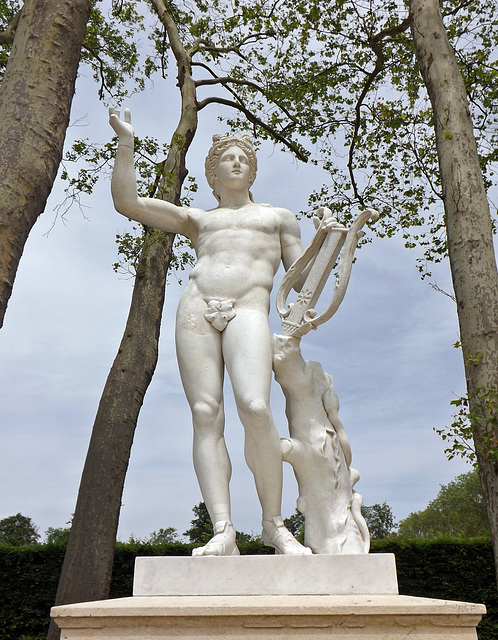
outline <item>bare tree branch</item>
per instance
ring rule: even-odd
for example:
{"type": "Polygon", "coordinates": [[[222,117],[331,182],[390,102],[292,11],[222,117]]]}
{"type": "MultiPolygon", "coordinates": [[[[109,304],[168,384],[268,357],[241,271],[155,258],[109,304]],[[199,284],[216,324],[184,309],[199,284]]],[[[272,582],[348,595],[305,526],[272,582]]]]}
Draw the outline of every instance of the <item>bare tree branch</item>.
{"type": "Polygon", "coordinates": [[[205,40],[200,40],[198,44],[199,46],[198,50],[206,51],[212,53],[218,53],[223,54],[232,52],[237,54],[242,57],[243,57],[240,52],[240,48],[245,45],[256,42],[263,39],[274,37],[276,32],[272,31],[267,31],[269,32],[264,32],[249,34],[233,45],[229,47],[217,47],[205,40]]]}
{"type": "MultiPolygon", "coordinates": [[[[213,72],[210,70],[213,74],[213,78],[206,78],[198,80],[195,80],[195,87],[210,86],[220,84],[224,86],[230,84],[250,87],[260,93],[264,94],[263,88],[251,81],[234,78],[230,76],[215,76],[213,72]]],[[[192,66],[201,66],[204,68],[208,69],[207,65],[200,63],[192,63],[192,66]]]]}
{"type": "Polygon", "coordinates": [[[445,295],[455,302],[456,304],[456,299],[454,295],[444,290],[437,285],[437,282],[429,282],[430,286],[436,291],[445,295]]]}
{"type": "MultiPolygon", "coordinates": [[[[195,82],[196,87],[216,85],[219,84],[224,85],[228,84],[241,85],[251,87],[259,92],[263,92],[262,88],[255,83],[254,82],[238,79],[228,76],[220,77],[222,76],[216,76],[212,78],[208,78],[197,80],[195,82]]],[[[197,64],[193,62],[193,66],[197,66],[197,64]]],[[[198,65],[204,67],[206,65],[198,65]]]]}
{"type": "Polygon", "coordinates": [[[465,0],[459,4],[455,7],[453,9],[442,12],[442,17],[444,18],[451,15],[455,15],[462,9],[467,7],[468,6],[473,4],[473,0],[465,0]]]}
{"type": "Polygon", "coordinates": [[[233,108],[243,113],[250,122],[260,127],[265,131],[273,138],[285,146],[290,150],[303,162],[307,162],[308,158],[299,148],[295,143],[283,136],[277,131],[269,126],[255,115],[241,103],[219,97],[212,96],[198,103],[198,110],[201,110],[210,104],[219,104],[233,108]]]}
{"type": "Polygon", "coordinates": [[[111,96],[113,95],[106,83],[105,78],[105,64],[103,60],[100,56],[95,49],[91,48],[84,44],[83,43],[82,48],[89,52],[93,58],[98,62],[99,70],[100,81],[100,85],[98,93],[99,99],[102,99],[104,95],[104,91],[107,91],[111,96]]]}
{"type": "Polygon", "coordinates": [[[428,171],[425,164],[419,155],[415,139],[414,138],[413,144],[410,144],[410,147],[415,157],[417,165],[425,177],[429,185],[431,190],[437,198],[442,200],[443,196],[442,192],[435,187],[434,181],[431,175],[430,171],[428,171]]]}
{"type": "Polygon", "coordinates": [[[181,41],[177,26],[171,14],[168,10],[163,0],[151,0],[152,6],[158,16],[163,23],[166,29],[168,38],[174,55],[179,67],[180,73],[185,72],[187,68],[190,68],[190,56],[186,51],[181,41]]]}
{"type": "Polygon", "coordinates": [[[411,22],[411,17],[408,15],[404,20],[397,25],[383,30],[374,36],[373,36],[372,40],[379,42],[383,39],[397,35],[409,29],[411,22]]]}
{"type": "MultiPolygon", "coordinates": [[[[205,68],[215,79],[219,78],[208,65],[201,63],[192,63],[191,58],[192,52],[203,50],[213,52],[226,52],[233,51],[242,57],[241,53],[235,48],[220,49],[209,45],[203,48],[199,46],[204,42],[200,39],[188,54],[182,45],[176,25],[163,0],[151,0],[152,6],[167,29],[169,41],[178,64],[179,75],[189,73],[193,64],[205,68]]],[[[282,144],[290,150],[303,162],[307,162],[307,157],[296,144],[268,125],[254,114],[244,105],[242,100],[229,85],[231,83],[222,83],[221,79],[217,82],[222,85],[234,96],[235,101],[213,96],[196,103],[196,110],[200,111],[209,104],[221,104],[235,109],[243,113],[250,122],[267,132],[269,136],[282,144]]],[[[273,35],[269,32],[265,33],[249,34],[238,43],[237,48],[252,41],[273,35]]],[[[264,95],[264,90],[253,82],[253,87],[264,95]]],[[[291,120],[292,116],[282,107],[277,104],[291,120]]],[[[193,86],[198,86],[189,76],[193,86]]],[[[248,81],[239,83],[249,86],[248,81]]]]}
{"type": "Polygon", "coordinates": [[[397,35],[408,29],[411,22],[410,15],[397,25],[381,31],[370,38],[370,42],[372,49],[376,56],[375,65],[373,69],[368,75],[362,91],[355,105],[355,119],[351,144],[350,144],[348,156],[348,171],[355,196],[362,206],[366,206],[359,191],[354,171],[354,156],[356,147],[356,143],[361,121],[361,110],[365,99],[376,78],[385,69],[385,58],[381,43],[383,39],[397,35]]]}
{"type": "Polygon", "coordinates": [[[20,17],[22,9],[15,14],[15,15],[9,23],[7,27],[4,31],[0,32],[0,45],[10,44],[14,41],[15,34],[20,17]]]}
{"type": "Polygon", "coordinates": [[[376,77],[382,72],[385,67],[385,61],[382,49],[377,43],[372,42],[372,48],[377,56],[374,68],[368,75],[362,91],[355,105],[355,119],[351,143],[349,149],[347,166],[351,182],[355,196],[361,205],[365,206],[364,201],[359,191],[354,170],[354,156],[356,148],[356,143],[361,122],[361,111],[365,99],[376,77]]]}
{"type": "MultiPolygon", "coordinates": [[[[216,75],[216,74],[207,64],[199,62],[193,62],[192,66],[202,67],[212,75],[212,79],[203,79],[195,81],[195,87],[220,84],[232,94],[237,100],[241,102],[240,97],[231,89],[230,85],[234,85],[245,86],[253,89],[266,98],[266,94],[265,89],[256,83],[248,80],[237,79],[230,76],[221,77],[216,75]]],[[[290,120],[290,124],[285,129],[290,129],[297,125],[298,121],[294,115],[284,106],[279,102],[272,100],[272,101],[286,116],[290,120]]]]}

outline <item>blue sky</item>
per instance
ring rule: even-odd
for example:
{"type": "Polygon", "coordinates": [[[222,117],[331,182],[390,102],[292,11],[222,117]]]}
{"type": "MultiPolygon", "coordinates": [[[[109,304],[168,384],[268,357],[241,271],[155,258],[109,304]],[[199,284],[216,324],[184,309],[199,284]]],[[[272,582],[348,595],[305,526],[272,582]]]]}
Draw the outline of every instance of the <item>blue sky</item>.
{"type": "MultiPolygon", "coordinates": [[[[108,177],[103,179],[92,194],[53,226],[56,205],[65,198],[60,183],[55,187],[46,210],[32,231],[22,259],[0,339],[0,420],[3,436],[0,451],[0,519],[19,512],[32,518],[42,533],[49,527],[64,527],[74,509],[79,480],[101,391],[120,342],[134,282],[112,272],[116,256],[115,234],[129,230],[132,225],[113,210],[108,177]]],[[[367,505],[387,501],[398,520],[426,506],[442,485],[471,468],[461,460],[446,461],[443,443],[432,429],[451,423],[450,401],[465,391],[460,353],[451,346],[459,339],[455,303],[420,280],[414,265],[417,254],[404,248],[399,238],[379,240],[368,230],[372,243],[358,251],[346,297],[335,317],[302,340],[304,358],[318,361],[333,377],[341,405],[340,414],[353,449],[353,466],[361,472],[357,489],[367,505]]],[[[172,526],[183,532],[192,518],[192,506],[201,500],[191,461],[191,419],[179,378],[173,344],[174,315],[182,287],[172,275],[167,289],[158,366],[140,416],[124,493],[119,537],[144,536],[158,528],[172,526]]],[[[326,179],[317,167],[298,164],[290,155],[265,144],[258,155],[259,173],[252,190],[256,200],[298,211],[307,207],[308,194],[326,179]]],[[[232,495],[234,524],[244,532],[260,532],[260,512],[252,478],[243,460],[242,430],[227,386],[227,441],[233,464],[232,495]]],[[[177,119],[176,94],[166,84],[128,101],[138,136],[149,135],[168,141],[177,119]]],[[[105,142],[112,137],[105,107],[97,101],[91,81],[83,76],[79,79],[68,138],[88,137],[94,142],[105,142]]],[[[188,164],[200,187],[193,204],[204,209],[216,205],[204,179],[203,164],[212,134],[227,131],[214,111],[201,115],[199,132],[189,153],[188,164]]],[[[297,492],[291,469],[286,464],[283,506],[284,517],[293,513],[297,492]]],[[[273,412],[281,435],[286,435],[283,399],[276,383],[272,395],[273,412]]],[[[451,292],[448,265],[436,266],[432,281],[451,292]]],[[[314,229],[310,220],[301,221],[303,240],[308,242],[314,229]]],[[[279,333],[279,317],[272,311],[272,329],[279,333]]]]}

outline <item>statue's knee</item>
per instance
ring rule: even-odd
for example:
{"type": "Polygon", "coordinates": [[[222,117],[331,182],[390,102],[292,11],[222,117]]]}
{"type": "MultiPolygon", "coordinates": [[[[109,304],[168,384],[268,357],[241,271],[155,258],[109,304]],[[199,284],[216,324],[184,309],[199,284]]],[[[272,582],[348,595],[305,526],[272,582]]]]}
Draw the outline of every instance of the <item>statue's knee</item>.
{"type": "Polygon", "coordinates": [[[218,420],[220,409],[220,403],[213,401],[198,401],[192,407],[192,413],[194,425],[199,428],[209,427],[218,420]]]}
{"type": "Polygon", "coordinates": [[[270,421],[271,416],[269,403],[261,400],[250,400],[241,405],[240,412],[241,418],[244,423],[253,428],[266,428],[270,421]]]}

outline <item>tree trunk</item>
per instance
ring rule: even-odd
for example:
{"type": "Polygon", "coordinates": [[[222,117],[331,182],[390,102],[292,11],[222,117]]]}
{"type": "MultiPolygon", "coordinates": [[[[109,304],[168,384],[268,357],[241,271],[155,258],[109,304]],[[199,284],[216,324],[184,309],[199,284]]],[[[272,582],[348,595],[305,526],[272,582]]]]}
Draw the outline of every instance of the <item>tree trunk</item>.
{"type": "Polygon", "coordinates": [[[0,90],[0,220],[0,327],[2,325],[17,269],[29,232],[44,209],[61,161],[64,141],[69,118],[81,48],[90,11],[91,0],[26,0],[16,32],[12,48],[0,90]]]}
{"type": "Polygon", "coordinates": [[[455,56],[447,37],[437,0],[411,0],[412,31],[418,64],[433,107],[437,149],[443,194],[449,256],[458,313],[468,395],[477,457],[493,542],[496,568],[498,565],[498,469],[495,444],[496,424],[492,407],[498,389],[498,276],[494,250],[489,207],[479,162],[465,87],[455,56]],[[490,442],[495,449],[490,451],[490,442]]]}
{"type": "MultiPolygon", "coordinates": [[[[154,372],[158,355],[158,344],[167,272],[171,256],[173,234],[165,234],[164,242],[154,242],[149,249],[144,251],[137,273],[130,311],[122,342],[108,377],[100,403],[82,476],[77,502],[56,598],[56,604],[66,604],[108,598],[123,488],[138,416],[145,394],[154,372]]],[[[180,122],[173,136],[163,173],[166,178],[160,188],[160,197],[171,202],[179,203],[182,184],[186,176],[185,157],[197,128],[197,110],[194,84],[191,76],[190,59],[181,45],[174,23],[170,20],[168,35],[177,60],[179,86],[182,98],[182,108],[180,122]]],[[[52,620],[46,640],[57,640],[60,636],[59,630],[52,620]]]]}
{"type": "MultiPolygon", "coordinates": [[[[100,600],[108,597],[111,578],[116,537],[124,483],[138,416],[157,362],[160,325],[164,300],[165,281],[171,255],[173,236],[168,234],[162,242],[155,242],[142,256],[136,278],[129,315],[122,340],[105,385],[96,416],[82,477],[56,598],[56,604],[65,604],[82,601],[100,600]]],[[[47,638],[59,638],[59,628],[52,621],[47,638]]]]}

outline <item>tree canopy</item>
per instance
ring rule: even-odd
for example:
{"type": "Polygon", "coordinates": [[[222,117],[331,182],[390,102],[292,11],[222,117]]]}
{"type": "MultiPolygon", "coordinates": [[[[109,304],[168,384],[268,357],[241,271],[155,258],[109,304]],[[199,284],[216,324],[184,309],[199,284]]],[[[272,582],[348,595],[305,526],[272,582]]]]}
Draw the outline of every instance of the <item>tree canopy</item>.
{"type": "Polygon", "coordinates": [[[47,544],[60,544],[62,545],[67,544],[69,537],[70,532],[70,528],[53,527],[49,527],[45,533],[45,539],[47,544]]]}
{"type": "Polygon", "coordinates": [[[190,528],[185,531],[183,535],[187,536],[190,542],[205,544],[213,535],[213,525],[209,516],[206,506],[204,502],[199,503],[192,508],[195,517],[192,519],[190,528]]]}
{"type": "MultiPolygon", "coordinates": [[[[211,3],[196,2],[194,6],[178,3],[176,17],[181,25],[182,36],[194,52],[193,71],[201,77],[196,81],[200,92],[215,85],[229,89],[229,98],[199,97],[199,108],[219,102],[235,107],[234,116],[228,119],[235,129],[246,129],[248,119],[256,136],[280,141],[302,159],[312,161],[327,172],[322,190],[310,196],[310,205],[326,203],[340,219],[347,220],[356,206],[372,206],[382,213],[374,229],[381,235],[403,234],[407,247],[420,247],[419,266],[424,273],[430,260],[439,260],[446,255],[445,230],[441,204],[442,193],[434,137],[432,109],[416,64],[407,3],[398,0],[371,2],[359,0],[313,0],[309,2],[253,3],[246,1],[217,0],[211,3]]],[[[443,20],[458,57],[469,98],[483,170],[488,186],[493,179],[497,152],[497,96],[494,52],[498,43],[497,10],[493,3],[446,0],[442,4],[443,20]]]]}
{"type": "Polygon", "coordinates": [[[395,531],[396,527],[395,517],[390,506],[385,501],[381,504],[377,503],[371,506],[362,505],[362,514],[367,524],[371,538],[372,539],[381,539],[386,538],[395,531]]]}
{"type": "Polygon", "coordinates": [[[284,519],[284,523],[287,528],[296,538],[299,542],[304,543],[304,536],[305,518],[303,514],[296,508],[294,513],[289,517],[284,519]]]}
{"type": "Polygon", "coordinates": [[[474,470],[460,475],[446,485],[442,485],[438,494],[424,510],[412,513],[399,523],[399,537],[417,538],[458,537],[466,538],[481,537],[489,537],[490,533],[483,493],[478,471],[474,470]]]}
{"type": "Polygon", "coordinates": [[[179,542],[179,535],[177,531],[174,527],[167,527],[165,528],[160,528],[159,530],[152,532],[145,542],[152,545],[167,544],[179,542]]]}
{"type": "Polygon", "coordinates": [[[32,519],[19,513],[0,520],[0,544],[15,546],[29,545],[36,544],[40,538],[37,528],[33,522],[32,519]]]}

